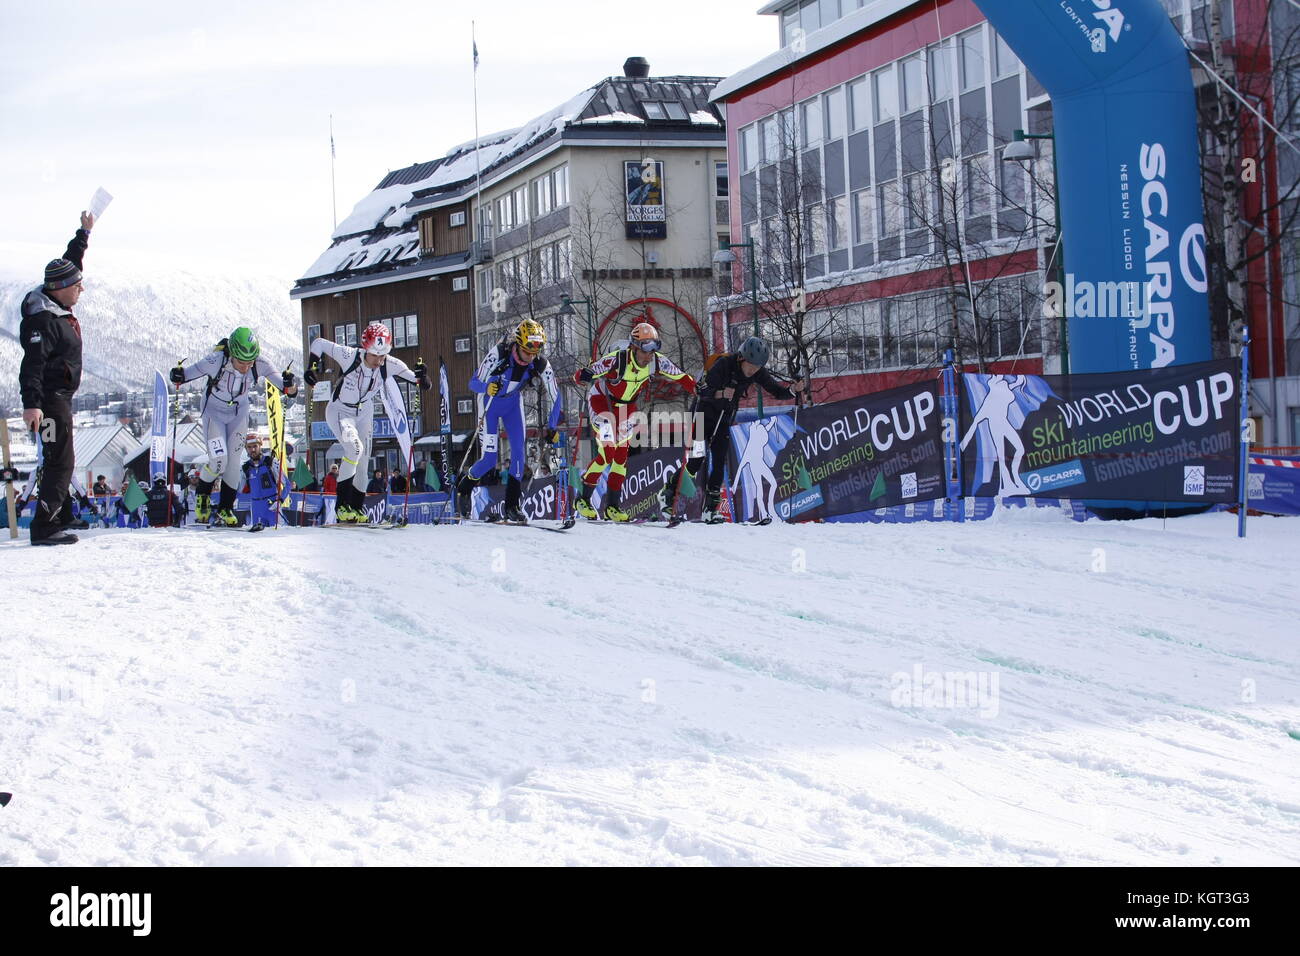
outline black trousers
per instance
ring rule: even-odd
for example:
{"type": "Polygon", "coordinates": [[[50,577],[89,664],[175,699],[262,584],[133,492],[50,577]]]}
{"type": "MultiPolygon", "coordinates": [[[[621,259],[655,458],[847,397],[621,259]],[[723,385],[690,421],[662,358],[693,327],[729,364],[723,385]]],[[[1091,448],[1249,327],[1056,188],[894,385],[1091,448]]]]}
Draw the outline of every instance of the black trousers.
{"type": "Polygon", "coordinates": [[[38,492],[38,502],[31,528],[31,538],[38,539],[46,537],[58,530],[62,523],[71,519],[69,487],[75,467],[70,394],[56,393],[45,398],[41,408],[43,419],[38,431],[42,439],[43,463],[38,492]]]}
{"type": "MultiPolygon", "coordinates": [[[[708,469],[706,490],[711,500],[719,496],[724,478],[729,448],[731,420],[734,416],[733,409],[729,405],[715,405],[711,403],[702,403],[703,433],[700,437],[706,442],[708,469]]],[[[706,456],[688,458],[687,468],[693,479],[697,478],[706,462],[706,456]]]]}

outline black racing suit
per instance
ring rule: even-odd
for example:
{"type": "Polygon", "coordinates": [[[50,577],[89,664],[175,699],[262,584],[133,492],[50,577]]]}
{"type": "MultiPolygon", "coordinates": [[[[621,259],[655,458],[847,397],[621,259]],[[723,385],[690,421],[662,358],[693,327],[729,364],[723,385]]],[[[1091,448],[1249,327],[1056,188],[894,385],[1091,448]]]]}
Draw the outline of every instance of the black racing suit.
{"type": "MultiPolygon", "coordinates": [[[[31,539],[36,540],[50,536],[72,518],[68,494],[74,467],[71,400],[80,384],[82,369],[82,340],[80,326],[75,316],[46,293],[41,286],[27,293],[22,303],[19,337],[24,352],[19,374],[20,389],[24,409],[40,408],[43,418],[39,431],[43,449],[43,471],[38,494],[38,503],[31,527],[31,539]]],[[[88,232],[78,229],[63,255],[80,270],[88,241],[88,232]]]]}
{"type": "MultiPolygon", "coordinates": [[[[761,367],[753,377],[745,377],[739,356],[733,353],[720,356],[706,372],[698,384],[696,410],[703,414],[703,433],[695,435],[697,442],[687,463],[687,468],[694,481],[707,459],[709,463],[707,482],[707,500],[711,507],[719,501],[728,455],[729,431],[737,409],[752,384],[757,384],[772,397],[793,400],[796,395],[761,367]],[[732,398],[725,398],[720,394],[727,389],[735,389],[732,398]]],[[[670,495],[675,487],[674,473],[665,476],[670,495]]]]}

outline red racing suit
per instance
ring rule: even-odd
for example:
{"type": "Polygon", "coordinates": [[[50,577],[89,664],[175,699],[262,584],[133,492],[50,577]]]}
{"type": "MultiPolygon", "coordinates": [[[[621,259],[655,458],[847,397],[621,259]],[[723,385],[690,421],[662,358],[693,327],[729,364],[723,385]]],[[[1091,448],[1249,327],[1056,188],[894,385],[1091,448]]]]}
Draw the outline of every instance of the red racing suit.
{"type": "Polygon", "coordinates": [[[678,383],[689,395],[695,392],[695,380],[658,352],[648,353],[645,365],[638,365],[629,348],[607,354],[589,366],[579,369],[574,378],[576,384],[592,383],[587,398],[590,419],[599,444],[597,455],[583,474],[583,484],[594,487],[606,467],[610,469],[608,487],[610,491],[620,490],[626,476],[629,447],[635,428],[636,398],[652,377],[657,376],[678,383]]]}

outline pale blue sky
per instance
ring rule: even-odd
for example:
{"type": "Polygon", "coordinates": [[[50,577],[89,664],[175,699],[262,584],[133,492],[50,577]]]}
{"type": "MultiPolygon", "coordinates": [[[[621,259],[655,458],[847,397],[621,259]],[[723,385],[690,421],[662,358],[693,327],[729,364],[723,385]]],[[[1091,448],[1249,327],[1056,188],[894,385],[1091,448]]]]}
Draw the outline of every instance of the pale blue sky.
{"type": "Polygon", "coordinates": [[[311,2],[280,0],[194,5],[137,0],[40,2],[0,0],[0,239],[10,259],[5,272],[40,264],[59,252],[98,185],[116,196],[95,236],[96,246],[158,259],[160,265],[229,263],[232,268],[296,278],[328,244],[332,227],[327,117],[334,113],[339,220],[390,169],[430,159],[473,137],[470,20],[478,21],[480,133],[519,125],[607,75],[617,75],[626,56],[646,56],[654,74],[729,75],[777,48],[776,19],[757,16],[758,0],[670,0],[624,5],[584,2],[311,2]],[[15,243],[36,244],[29,253],[15,253],[15,243]]]}

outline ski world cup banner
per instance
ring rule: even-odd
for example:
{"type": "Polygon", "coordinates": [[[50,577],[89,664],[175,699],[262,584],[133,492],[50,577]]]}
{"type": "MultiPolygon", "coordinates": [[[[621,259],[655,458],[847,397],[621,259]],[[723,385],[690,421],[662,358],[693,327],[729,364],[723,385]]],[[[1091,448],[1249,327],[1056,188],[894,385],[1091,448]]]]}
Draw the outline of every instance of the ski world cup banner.
{"type": "Polygon", "coordinates": [[[1214,503],[1238,500],[1240,393],[1237,361],[1231,359],[1170,368],[1067,376],[963,374],[961,438],[965,495],[970,496],[1025,496],[1214,503]]]}
{"type": "Polygon", "coordinates": [[[1196,102],[1187,50],[1160,0],[973,0],[978,7],[1051,96],[1063,235],[1064,265],[1071,288],[1096,291],[1131,286],[1141,290],[1142,307],[1128,314],[1098,315],[1092,310],[1068,320],[1069,357],[1072,371],[1085,373],[1184,365],[1210,360],[1207,281],[1196,102]]]}
{"type": "Polygon", "coordinates": [[[799,411],[798,417],[779,415],[732,426],[729,474],[738,520],[773,517],[792,522],[858,515],[875,509],[945,497],[943,448],[938,381],[905,386],[799,411]]]}
{"type": "Polygon", "coordinates": [[[151,487],[154,479],[165,476],[168,453],[167,429],[168,425],[168,395],[166,381],[161,372],[156,371],[154,393],[149,466],[151,487]]]}

